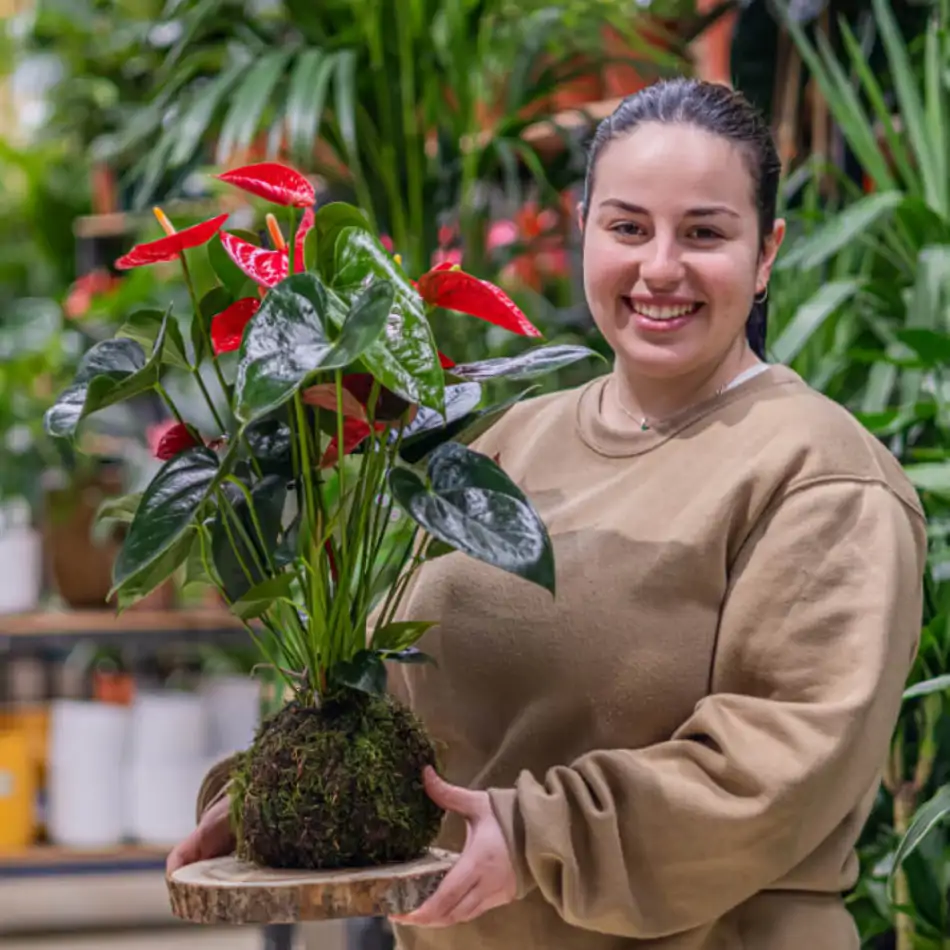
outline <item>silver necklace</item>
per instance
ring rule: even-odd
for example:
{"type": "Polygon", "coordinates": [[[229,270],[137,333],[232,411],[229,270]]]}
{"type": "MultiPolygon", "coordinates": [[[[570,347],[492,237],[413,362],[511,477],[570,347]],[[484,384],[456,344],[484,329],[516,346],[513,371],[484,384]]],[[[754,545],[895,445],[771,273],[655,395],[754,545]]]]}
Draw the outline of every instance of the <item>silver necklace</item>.
{"type": "MultiPolygon", "coordinates": [[[[624,414],[638,425],[641,431],[647,431],[652,427],[647,416],[637,417],[624,406],[620,397],[620,393],[616,383],[616,379],[614,379],[616,396],[618,406],[624,414]]],[[[729,384],[724,384],[717,389],[712,398],[717,398],[727,389],[729,384]]]]}

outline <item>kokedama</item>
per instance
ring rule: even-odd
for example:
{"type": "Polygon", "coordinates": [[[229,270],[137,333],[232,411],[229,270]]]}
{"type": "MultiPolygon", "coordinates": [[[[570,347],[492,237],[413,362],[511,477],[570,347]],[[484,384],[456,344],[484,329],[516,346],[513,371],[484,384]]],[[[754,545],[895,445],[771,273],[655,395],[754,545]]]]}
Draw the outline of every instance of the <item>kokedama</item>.
{"type": "Polygon", "coordinates": [[[272,248],[260,247],[245,235],[222,231],[226,214],[179,232],[157,211],[167,236],[135,247],[117,262],[119,269],[180,260],[193,303],[188,342],[172,311],[133,313],[116,336],[89,349],[72,384],[46,415],[48,432],[70,438],[89,414],[152,390],[162,398],[175,420],[155,449],[164,464],[143,493],[110,504],[102,515],[130,522],[114,571],[114,592],[120,609],[147,595],[183,564],[217,588],[293,699],[261,727],[231,786],[240,855],[270,867],[333,868],[410,860],[424,852],[437,833],[440,814],[422,790],[421,769],[437,759],[432,744],[415,716],[385,695],[387,662],[428,662],[415,645],[429,626],[423,618],[395,619],[406,589],[422,564],[455,549],[555,592],[552,542],[531,503],[495,462],[467,446],[512,404],[483,408],[480,382],[498,377],[525,380],[593,354],[582,346],[538,346],[515,357],[456,365],[437,348],[427,316],[438,307],[481,318],[524,336],[541,335],[499,289],[454,267],[437,267],[412,282],[354,206],[334,202],[314,211],[315,194],[307,178],[281,164],[263,163],[221,174],[223,180],[288,209],[292,239],[288,247],[274,216],[267,215],[272,248]],[[203,433],[184,417],[162,384],[167,371],[192,374],[218,429],[203,433]],[[198,300],[186,254],[205,247],[219,284],[198,300]]]}

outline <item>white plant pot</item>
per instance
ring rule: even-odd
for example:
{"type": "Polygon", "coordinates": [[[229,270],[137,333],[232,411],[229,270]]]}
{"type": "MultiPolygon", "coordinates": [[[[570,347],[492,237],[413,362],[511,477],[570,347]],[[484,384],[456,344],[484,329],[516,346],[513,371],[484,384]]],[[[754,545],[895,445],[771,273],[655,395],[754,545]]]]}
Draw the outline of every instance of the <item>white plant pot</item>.
{"type": "Polygon", "coordinates": [[[246,749],[252,744],[260,719],[261,683],[253,677],[229,676],[216,676],[203,680],[200,690],[207,712],[209,729],[210,755],[214,758],[221,758],[246,749]]]}
{"type": "Polygon", "coordinates": [[[48,826],[53,842],[66,847],[85,848],[109,847],[121,842],[124,832],[123,809],[123,768],[128,732],[128,710],[124,707],[100,703],[59,700],[52,704],[51,713],[48,794],[48,826]]]}
{"type": "Polygon", "coordinates": [[[204,760],[208,754],[208,738],[207,713],[201,695],[168,691],[139,694],[132,707],[130,733],[130,760],[178,764],[204,760]]]}
{"type": "Polygon", "coordinates": [[[171,763],[139,758],[129,762],[126,772],[124,789],[125,803],[125,829],[128,836],[143,844],[162,847],[171,847],[189,834],[195,827],[197,798],[202,780],[210,765],[208,759],[179,763],[171,763]]]}
{"type": "Polygon", "coordinates": [[[4,530],[0,527],[0,614],[33,611],[38,605],[42,587],[42,543],[40,533],[24,525],[4,530]]]}

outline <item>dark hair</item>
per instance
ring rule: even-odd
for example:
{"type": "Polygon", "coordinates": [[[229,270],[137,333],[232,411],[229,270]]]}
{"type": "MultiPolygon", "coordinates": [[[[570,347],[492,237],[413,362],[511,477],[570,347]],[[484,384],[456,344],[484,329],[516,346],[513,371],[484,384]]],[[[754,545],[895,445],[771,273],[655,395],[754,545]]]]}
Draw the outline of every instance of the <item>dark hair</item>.
{"type": "MultiPolygon", "coordinates": [[[[657,82],[626,98],[598,127],[589,148],[583,203],[583,217],[587,218],[597,162],[605,146],[613,140],[632,132],[643,123],[687,124],[730,140],[742,148],[755,189],[754,198],[758,212],[760,237],[763,242],[774,228],[781,165],[768,124],[756,108],[740,93],[724,85],[692,79],[674,79],[657,82]]],[[[759,358],[765,359],[768,300],[755,300],[746,325],[746,333],[750,346],[759,358]]]]}

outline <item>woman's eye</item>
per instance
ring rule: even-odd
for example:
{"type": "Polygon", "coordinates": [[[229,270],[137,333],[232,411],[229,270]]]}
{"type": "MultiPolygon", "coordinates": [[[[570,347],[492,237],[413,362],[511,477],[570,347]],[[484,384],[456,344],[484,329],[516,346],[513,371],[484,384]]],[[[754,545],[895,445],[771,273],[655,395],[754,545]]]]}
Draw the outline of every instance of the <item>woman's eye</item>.
{"type": "Polygon", "coordinates": [[[620,222],[612,226],[611,230],[620,235],[629,237],[638,236],[643,233],[643,229],[634,222],[627,221],[620,222]]]}
{"type": "Polygon", "coordinates": [[[691,230],[689,234],[690,237],[701,241],[708,241],[721,239],[722,235],[717,231],[711,228],[705,227],[698,227],[691,230]]]}

